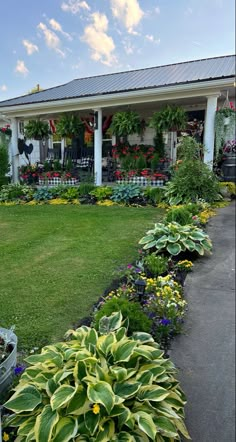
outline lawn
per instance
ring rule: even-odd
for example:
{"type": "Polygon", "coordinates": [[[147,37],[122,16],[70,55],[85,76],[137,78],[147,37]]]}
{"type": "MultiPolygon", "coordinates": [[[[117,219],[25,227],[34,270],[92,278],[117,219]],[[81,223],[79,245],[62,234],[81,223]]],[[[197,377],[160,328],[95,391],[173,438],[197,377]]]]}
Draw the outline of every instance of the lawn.
{"type": "Polygon", "coordinates": [[[42,206],[32,207],[22,206],[0,207],[0,254],[1,258],[0,273],[0,326],[9,327],[14,324],[19,340],[19,346],[21,350],[43,345],[62,338],[66,330],[88,315],[93,304],[114,279],[113,272],[122,264],[128,264],[137,258],[138,241],[148,228],[162,216],[162,211],[155,208],[101,207],[95,206],[42,206]]]}

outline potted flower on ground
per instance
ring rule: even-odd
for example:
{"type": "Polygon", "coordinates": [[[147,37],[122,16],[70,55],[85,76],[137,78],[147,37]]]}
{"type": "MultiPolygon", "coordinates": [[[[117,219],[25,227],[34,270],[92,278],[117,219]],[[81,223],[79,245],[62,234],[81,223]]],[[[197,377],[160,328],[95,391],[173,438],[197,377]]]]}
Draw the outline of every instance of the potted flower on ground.
{"type": "Polygon", "coordinates": [[[14,332],[14,328],[6,329],[0,327],[0,397],[10,385],[12,380],[14,367],[16,366],[17,350],[17,338],[14,332]]]}

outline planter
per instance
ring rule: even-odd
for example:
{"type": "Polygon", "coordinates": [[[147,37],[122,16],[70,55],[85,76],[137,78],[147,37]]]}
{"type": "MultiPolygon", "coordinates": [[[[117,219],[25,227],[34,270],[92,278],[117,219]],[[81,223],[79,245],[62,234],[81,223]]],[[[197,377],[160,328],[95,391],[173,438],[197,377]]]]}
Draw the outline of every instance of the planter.
{"type": "Polygon", "coordinates": [[[236,155],[234,154],[230,154],[232,155],[228,155],[226,159],[224,161],[222,165],[222,170],[225,182],[226,181],[230,181],[235,182],[236,180],[236,155]]]}
{"type": "Polygon", "coordinates": [[[136,184],[142,187],[148,187],[146,186],[155,187],[162,187],[165,185],[165,181],[160,179],[161,180],[151,180],[144,177],[132,177],[134,178],[124,179],[120,179],[115,182],[118,184],[136,184]]]}
{"type": "Polygon", "coordinates": [[[2,333],[6,334],[7,338],[9,339],[9,343],[12,347],[12,349],[11,353],[9,353],[8,357],[1,363],[0,364],[0,397],[6,390],[10,385],[11,384],[14,373],[14,369],[16,365],[17,355],[17,336],[10,330],[4,328],[0,328],[0,335],[2,331],[2,333]]]}
{"type": "Polygon", "coordinates": [[[53,177],[55,178],[51,178],[43,179],[39,178],[39,186],[50,186],[54,187],[62,184],[65,185],[74,186],[79,184],[79,180],[75,178],[71,178],[66,180],[64,180],[60,177],[53,177]]]}

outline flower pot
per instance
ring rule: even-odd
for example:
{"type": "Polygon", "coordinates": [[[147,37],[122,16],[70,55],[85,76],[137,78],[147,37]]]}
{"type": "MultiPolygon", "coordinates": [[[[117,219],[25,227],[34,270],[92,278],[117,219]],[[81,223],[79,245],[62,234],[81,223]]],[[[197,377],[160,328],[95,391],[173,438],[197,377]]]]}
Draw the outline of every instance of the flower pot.
{"type": "Polygon", "coordinates": [[[12,347],[13,348],[11,352],[5,360],[1,363],[0,364],[0,397],[7,389],[10,385],[12,381],[14,373],[14,369],[16,365],[17,355],[17,336],[10,330],[4,328],[0,328],[0,334],[1,332],[5,334],[9,340],[9,343],[12,347]]]}

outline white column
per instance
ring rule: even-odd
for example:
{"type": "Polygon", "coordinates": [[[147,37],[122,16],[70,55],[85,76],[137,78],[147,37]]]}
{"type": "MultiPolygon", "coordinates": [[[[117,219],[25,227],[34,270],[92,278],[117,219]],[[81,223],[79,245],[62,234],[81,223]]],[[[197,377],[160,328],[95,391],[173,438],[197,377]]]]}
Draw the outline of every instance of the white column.
{"type": "Polygon", "coordinates": [[[19,160],[18,141],[18,122],[17,118],[11,118],[11,127],[12,133],[10,145],[11,154],[12,174],[12,179],[14,183],[20,182],[19,181],[19,160]]]}
{"type": "Polygon", "coordinates": [[[65,138],[62,138],[61,141],[61,161],[62,165],[64,161],[64,157],[65,143],[65,138]]]}
{"type": "Polygon", "coordinates": [[[219,95],[213,95],[207,97],[207,106],[205,115],[204,134],[204,145],[205,149],[204,158],[204,162],[209,164],[208,165],[212,168],[213,167],[214,151],[214,150],[215,128],[214,130],[215,122],[215,115],[217,107],[217,100],[219,95]]]}
{"type": "Polygon", "coordinates": [[[102,109],[96,109],[93,111],[98,112],[98,126],[96,130],[94,130],[94,164],[95,184],[98,186],[102,184],[102,109]]]}

